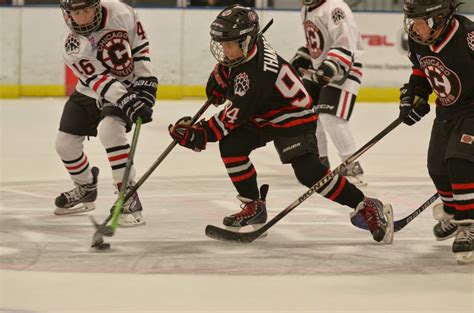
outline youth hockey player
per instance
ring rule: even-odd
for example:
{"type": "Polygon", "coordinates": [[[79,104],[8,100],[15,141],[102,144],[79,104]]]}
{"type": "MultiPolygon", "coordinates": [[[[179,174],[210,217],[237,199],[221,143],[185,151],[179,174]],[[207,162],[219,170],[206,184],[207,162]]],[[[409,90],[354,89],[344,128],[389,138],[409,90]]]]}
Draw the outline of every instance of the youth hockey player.
{"type": "MultiPolygon", "coordinates": [[[[66,24],[71,31],[65,40],[63,54],[65,62],[79,79],[76,89],[64,106],[56,141],[56,150],[75,184],[74,188],[58,196],[55,201],[56,206],[55,215],[62,215],[86,212],[95,209],[94,202],[97,196],[97,180],[99,169],[91,166],[84,151],[83,142],[86,136],[98,136],[106,151],[112,170],[115,185],[120,188],[130,148],[126,135],[139,116],[145,124],[152,120],[152,110],[155,100],[158,81],[151,71],[149,44],[145,31],[135,11],[123,2],[102,2],[98,0],[61,0],[60,4],[66,24]]],[[[145,224],[142,214],[142,205],[136,193],[125,203],[123,211],[119,218],[118,225],[127,227],[145,224]]],[[[130,176],[131,182],[136,174],[133,167],[130,176]]]]}
{"type": "MultiPolygon", "coordinates": [[[[321,161],[330,168],[326,135],[327,133],[336,147],[342,162],[356,151],[355,141],[349,126],[349,122],[360,87],[362,75],[362,64],[360,58],[363,52],[363,43],[351,10],[343,0],[302,0],[303,6],[301,12],[302,24],[306,39],[306,45],[300,48],[290,62],[304,79],[305,85],[312,96],[319,114],[317,133],[318,145],[321,161]]],[[[363,186],[367,185],[361,165],[357,161],[350,164],[342,173],[356,186],[363,186]]]]}
{"type": "Polygon", "coordinates": [[[432,129],[428,152],[428,172],[443,202],[434,207],[434,217],[439,221],[434,228],[434,234],[437,240],[443,240],[456,236],[451,249],[456,254],[458,261],[462,262],[472,254],[474,237],[474,23],[466,17],[455,14],[457,6],[454,0],[404,0],[405,29],[409,36],[409,57],[413,65],[413,70],[408,83],[401,88],[400,103],[400,118],[408,125],[413,125],[431,110],[427,102],[429,94],[433,92],[437,95],[436,106],[436,115],[432,129]]]}
{"type": "MultiPolygon", "coordinates": [[[[170,125],[170,134],[181,145],[195,151],[205,150],[207,142],[219,142],[220,154],[229,176],[238,193],[238,198],[242,203],[242,210],[224,218],[223,224],[230,227],[257,226],[267,221],[265,198],[267,189],[262,187],[259,195],[256,170],[248,156],[252,151],[273,141],[283,164],[291,164],[298,180],[307,187],[311,187],[327,173],[328,169],[320,163],[315,135],[317,116],[310,96],[292,67],[274,51],[259,32],[259,19],[257,13],[250,8],[234,5],[222,10],[211,25],[211,52],[218,62],[210,75],[206,89],[207,95],[218,104],[222,104],[226,99],[231,100],[221,111],[208,120],[203,120],[193,126],[189,125],[190,117],[183,117],[174,126],[170,125]]],[[[378,199],[366,198],[362,192],[342,176],[337,175],[318,192],[324,197],[355,209],[351,214],[351,218],[367,225],[376,241],[391,242],[393,237],[393,222],[391,206],[382,204],[378,199]]]]}

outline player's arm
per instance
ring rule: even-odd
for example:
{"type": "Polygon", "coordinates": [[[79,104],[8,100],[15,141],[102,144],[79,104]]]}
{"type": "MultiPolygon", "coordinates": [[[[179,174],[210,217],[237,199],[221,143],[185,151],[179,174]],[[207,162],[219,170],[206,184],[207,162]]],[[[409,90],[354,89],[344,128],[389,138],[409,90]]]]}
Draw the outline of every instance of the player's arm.
{"type": "Polygon", "coordinates": [[[466,39],[467,47],[472,59],[474,60],[474,21],[468,21],[466,27],[466,39]]]}
{"type": "MultiPolygon", "coordinates": [[[[298,48],[295,54],[289,62],[294,68],[301,77],[305,76],[305,71],[309,70],[313,70],[312,61],[307,45],[305,41],[305,45],[298,48]]],[[[305,6],[303,7],[300,13],[302,23],[305,23],[306,18],[307,14],[305,6]]]]}
{"type": "Polygon", "coordinates": [[[227,67],[221,64],[217,63],[214,68],[211,72],[208,79],[206,86],[206,95],[210,102],[216,106],[223,104],[227,98],[227,94],[229,89],[229,81],[228,81],[230,73],[230,68],[227,67]]]}
{"type": "Polygon", "coordinates": [[[409,58],[412,63],[412,72],[408,83],[404,84],[400,89],[399,119],[403,121],[406,124],[410,126],[414,124],[424,116],[429,113],[430,109],[428,102],[429,95],[432,93],[432,88],[416,57],[416,53],[413,53],[413,44],[411,40],[409,40],[409,58]]]}
{"type": "Polygon", "coordinates": [[[313,70],[311,56],[310,56],[308,48],[305,46],[303,46],[299,48],[298,49],[293,57],[289,62],[294,68],[296,70],[300,77],[304,76],[306,71],[309,70],[313,70]]]}
{"type": "Polygon", "coordinates": [[[321,85],[325,85],[332,82],[342,83],[347,77],[353,65],[355,52],[357,49],[358,40],[360,35],[352,13],[349,7],[345,3],[332,8],[327,18],[328,32],[333,42],[333,44],[328,53],[326,58],[316,70],[316,80],[321,85]]]}
{"type": "Polygon", "coordinates": [[[131,123],[135,122],[139,115],[144,123],[151,121],[151,110],[144,108],[145,104],[142,99],[135,93],[130,91],[119,81],[96,59],[85,55],[73,54],[73,55],[65,53],[64,58],[66,64],[73,72],[79,80],[81,84],[91,89],[97,94],[99,99],[104,99],[112,105],[120,108],[131,123]]]}
{"type": "Polygon", "coordinates": [[[73,72],[79,80],[82,85],[88,87],[96,93],[100,99],[104,99],[112,103],[117,103],[120,98],[128,92],[124,85],[112,75],[109,72],[102,64],[99,60],[92,56],[76,54],[72,55],[65,54],[64,59],[66,64],[73,72]]]}
{"type": "Polygon", "coordinates": [[[144,28],[136,12],[133,9],[133,20],[130,21],[129,30],[129,37],[131,38],[132,58],[134,65],[134,80],[131,89],[133,91],[143,98],[147,105],[151,107],[155,103],[158,84],[158,78],[152,74],[152,65],[150,55],[150,44],[144,28]]]}
{"type": "Polygon", "coordinates": [[[420,65],[415,53],[413,53],[413,41],[410,39],[408,43],[409,49],[408,56],[412,64],[412,72],[409,79],[409,84],[414,88],[421,88],[427,91],[428,95],[432,93],[432,88],[425,74],[420,65]]]}
{"type": "Polygon", "coordinates": [[[242,72],[235,77],[234,86],[228,86],[233,89],[229,101],[222,110],[207,120],[202,120],[194,126],[189,125],[190,117],[181,118],[174,126],[170,125],[169,130],[172,137],[181,145],[196,151],[200,151],[205,149],[207,142],[214,142],[219,141],[243,123],[247,122],[254,113],[256,106],[255,99],[258,99],[258,87],[255,86],[256,80],[250,80],[248,72],[242,72]]]}

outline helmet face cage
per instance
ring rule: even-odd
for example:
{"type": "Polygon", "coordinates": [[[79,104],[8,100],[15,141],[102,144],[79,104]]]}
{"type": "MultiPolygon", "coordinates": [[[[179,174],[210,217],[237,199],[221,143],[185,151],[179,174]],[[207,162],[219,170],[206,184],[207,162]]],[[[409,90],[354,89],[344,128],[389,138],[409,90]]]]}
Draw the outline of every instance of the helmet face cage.
{"type": "Polygon", "coordinates": [[[431,45],[436,43],[439,37],[450,23],[453,17],[455,7],[452,0],[423,0],[417,0],[405,0],[404,11],[405,14],[404,19],[404,29],[412,40],[423,45],[431,45]],[[414,22],[413,21],[423,19],[427,25],[431,29],[429,35],[425,37],[420,36],[413,28],[414,22]]]}
{"type": "Polygon", "coordinates": [[[320,4],[322,0],[302,0],[302,3],[303,5],[311,7],[312,6],[318,5],[320,4]]]}
{"type": "Polygon", "coordinates": [[[225,54],[222,42],[217,41],[211,38],[210,49],[212,54],[217,61],[221,64],[228,67],[234,67],[244,62],[247,58],[249,51],[253,45],[254,41],[249,35],[244,38],[238,39],[236,41],[240,48],[242,52],[242,57],[230,60],[225,54]]]}
{"type": "Polygon", "coordinates": [[[99,29],[100,25],[102,21],[102,8],[100,0],[61,0],[61,8],[63,12],[63,16],[66,23],[71,30],[78,35],[87,36],[99,29]],[[70,13],[86,10],[92,8],[95,12],[93,20],[89,23],[85,25],[80,25],[76,23],[70,13]]]}
{"type": "Polygon", "coordinates": [[[237,5],[233,5],[223,10],[214,21],[211,25],[211,35],[210,50],[215,59],[221,64],[228,67],[234,67],[244,62],[247,58],[249,53],[255,44],[258,36],[259,29],[258,16],[256,12],[250,8],[237,5]],[[224,51],[223,42],[236,42],[242,51],[242,57],[230,60],[225,54],[224,51]]]}

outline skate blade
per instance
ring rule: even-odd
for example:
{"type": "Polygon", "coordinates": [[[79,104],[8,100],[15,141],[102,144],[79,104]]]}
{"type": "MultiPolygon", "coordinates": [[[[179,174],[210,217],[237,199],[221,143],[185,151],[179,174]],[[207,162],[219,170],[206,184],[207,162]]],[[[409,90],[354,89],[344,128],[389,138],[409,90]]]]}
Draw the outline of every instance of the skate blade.
{"type": "Polygon", "coordinates": [[[144,225],[147,223],[145,221],[142,216],[138,221],[135,217],[126,218],[128,217],[122,217],[122,215],[121,215],[118,220],[117,225],[122,228],[131,228],[139,226],[144,225]]]}
{"type": "Polygon", "coordinates": [[[456,255],[457,263],[460,265],[466,265],[471,263],[472,261],[472,251],[468,251],[470,252],[460,252],[456,253],[456,255]]]}
{"type": "Polygon", "coordinates": [[[456,231],[449,235],[445,237],[437,237],[435,236],[436,241],[443,241],[456,236],[459,231],[459,229],[456,230],[456,231]]]}
{"type": "Polygon", "coordinates": [[[394,230],[393,213],[393,209],[391,205],[392,204],[384,204],[383,211],[387,219],[387,223],[390,227],[387,227],[387,231],[383,239],[383,242],[387,244],[393,244],[394,230]]]}
{"type": "MultiPolygon", "coordinates": [[[[251,232],[255,231],[259,229],[264,225],[266,225],[263,223],[261,224],[253,224],[241,227],[228,226],[224,226],[224,229],[234,232],[241,233],[247,232],[251,232]]],[[[259,239],[267,237],[268,233],[266,232],[265,232],[256,239],[259,239]]]]}
{"type": "Polygon", "coordinates": [[[95,209],[95,203],[91,202],[92,203],[83,203],[78,206],[70,208],[59,208],[57,207],[54,212],[54,214],[59,216],[83,213],[91,211],[95,209]]]}

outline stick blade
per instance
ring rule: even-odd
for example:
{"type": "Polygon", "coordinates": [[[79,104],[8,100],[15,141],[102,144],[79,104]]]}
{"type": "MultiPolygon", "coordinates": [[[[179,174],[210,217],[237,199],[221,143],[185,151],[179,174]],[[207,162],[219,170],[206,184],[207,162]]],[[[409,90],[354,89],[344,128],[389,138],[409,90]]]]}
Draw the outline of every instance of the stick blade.
{"type": "Polygon", "coordinates": [[[263,231],[258,230],[250,232],[244,232],[240,233],[221,228],[211,225],[207,225],[205,232],[206,236],[210,238],[222,241],[242,243],[250,243],[262,235],[263,231]]]}
{"type": "Polygon", "coordinates": [[[114,231],[113,227],[109,226],[104,223],[100,224],[91,216],[90,215],[90,220],[91,220],[96,230],[96,233],[98,233],[102,235],[107,237],[111,237],[114,235],[114,231]]]}

